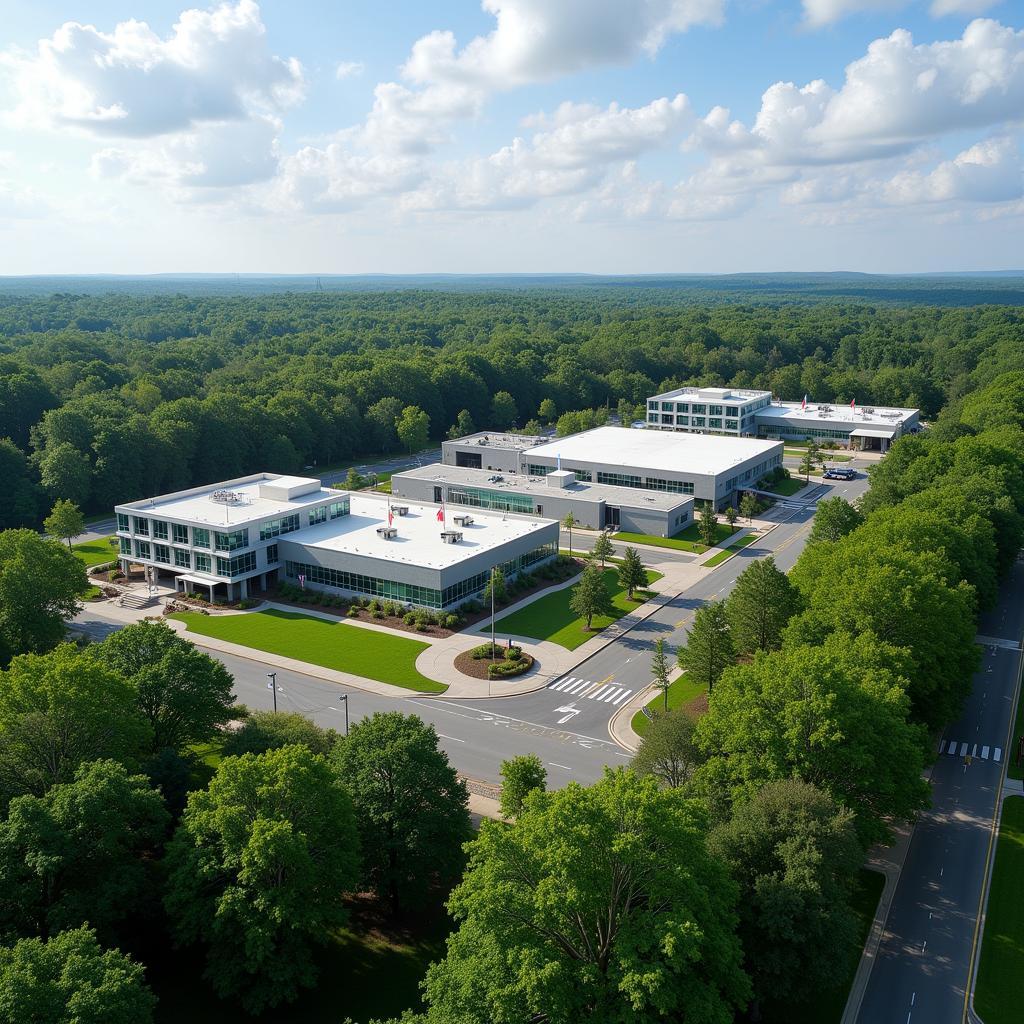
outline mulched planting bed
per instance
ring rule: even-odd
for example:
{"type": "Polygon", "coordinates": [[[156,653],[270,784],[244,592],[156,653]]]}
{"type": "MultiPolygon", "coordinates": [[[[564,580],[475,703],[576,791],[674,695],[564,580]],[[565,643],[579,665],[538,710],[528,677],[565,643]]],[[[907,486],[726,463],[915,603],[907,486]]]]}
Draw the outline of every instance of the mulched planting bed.
{"type": "MultiPolygon", "coordinates": [[[[488,679],[488,666],[493,663],[488,659],[474,659],[471,651],[465,651],[458,655],[454,661],[455,668],[464,675],[478,679],[488,679]]],[[[534,664],[533,656],[523,652],[520,661],[524,666],[523,671],[514,676],[505,675],[500,677],[495,677],[498,682],[502,679],[517,678],[530,670],[534,664]]]]}

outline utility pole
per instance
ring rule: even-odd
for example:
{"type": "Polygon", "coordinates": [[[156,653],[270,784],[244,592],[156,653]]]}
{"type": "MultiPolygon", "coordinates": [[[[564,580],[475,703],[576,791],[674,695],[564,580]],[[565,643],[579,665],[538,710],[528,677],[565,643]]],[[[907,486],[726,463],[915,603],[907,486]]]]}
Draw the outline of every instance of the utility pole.
{"type": "Polygon", "coordinates": [[[495,595],[494,576],[495,570],[492,566],[490,586],[491,610],[491,662],[495,661],[495,595]]]}
{"type": "Polygon", "coordinates": [[[276,694],[277,690],[276,685],[276,672],[267,673],[269,681],[268,686],[272,691],[273,697],[273,711],[277,713],[277,703],[276,694]]]}
{"type": "Polygon", "coordinates": [[[344,701],[345,709],[345,736],[348,737],[349,733],[349,711],[348,694],[343,694],[340,699],[344,701]]]}

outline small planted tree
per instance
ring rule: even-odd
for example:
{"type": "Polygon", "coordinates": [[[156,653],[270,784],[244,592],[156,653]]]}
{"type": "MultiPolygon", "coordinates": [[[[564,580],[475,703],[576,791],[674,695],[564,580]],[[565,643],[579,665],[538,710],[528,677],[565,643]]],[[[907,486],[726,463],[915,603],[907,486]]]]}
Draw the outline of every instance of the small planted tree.
{"type": "Polygon", "coordinates": [[[522,811],[527,796],[534,791],[543,791],[546,787],[547,773],[539,757],[534,754],[516,756],[501,763],[500,772],[502,780],[500,802],[500,811],[506,819],[516,818],[522,811]]]}
{"type": "Polygon", "coordinates": [[[653,684],[663,693],[664,711],[668,711],[669,672],[663,637],[659,637],[655,643],[655,648],[652,660],[652,676],[653,684]]]}
{"type": "Polygon", "coordinates": [[[759,505],[754,495],[748,492],[742,498],[740,504],[740,513],[747,519],[749,523],[759,510],[759,505]]]}
{"type": "Polygon", "coordinates": [[[635,548],[627,547],[624,553],[623,559],[618,568],[618,581],[626,590],[628,599],[633,601],[635,590],[645,588],[648,582],[647,573],[639,554],[635,548]]]}
{"type": "Polygon", "coordinates": [[[599,561],[602,569],[605,567],[606,560],[612,556],[614,552],[613,544],[608,536],[605,532],[601,532],[598,536],[592,549],[592,559],[599,561]]]}
{"type": "Polygon", "coordinates": [[[808,448],[805,452],[800,463],[798,472],[805,474],[805,482],[809,482],[810,473],[814,470],[817,463],[817,449],[808,448]]]}
{"type": "Polygon", "coordinates": [[[610,615],[612,608],[612,602],[606,586],[603,574],[596,565],[590,564],[583,572],[579,583],[573,589],[569,607],[575,614],[586,619],[586,629],[590,631],[594,616],[610,615]]]}
{"type": "Polygon", "coordinates": [[[50,515],[44,521],[44,529],[51,535],[67,542],[70,551],[72,548],[72,539],[83,533],[85,528],[83,515],[81,509],[72,501],[65,499],[59,499],[54,505],[50,515]]]}
{"type": "Polygon", "coordinates": [[[712,502],[705,502],[701,509],[698,522],[698,528],[702,543],[707,547],[712,547],[716,540],[718,521],[712,502]]]}
{"type": "Polygon", "coordinates": [[[572,530],[577,522],[572,512],[570,510],[566,515],[562,522],[562,524],[568,532],[569,539],[568,548],[570,557],[572,554],[572,530]]]}
{"type": "Polygon", "coordinates": [[[353,491],[361,490],[366,484],[366,480],[357,471],[354,467],[350,467],[346,476],[344,487],[346,490],[353,491]]]}
{"type": "Polygon", "coordinates": [[[696,747],[695,738],[696,721],[685,708],[678,708],[666,713],[657,715],[649,724],[631,766],[638,774],[653,776],[665,788],[679,788],[687,784],[693,776],[698,766],[706,759],[696,747]]]}
{"type": "Polygon", "coordinates": [[[735,533],[736,524],[739,514],[737,510],[734,506],[731,505],[726,508],[725,515],[731,531],[735,533]]]}
{"type": "Polygon", "coordinates": [[[710,602],[697,611],[687,639],[687,644],[678,649],[678,664],[700,683],[707,686],[709,693],[726,668],[735,663],[735,649],[724,604],[720,602],[710,602]]]}
{"type": "Polygon", "coordinates": [[[506,578],[500,566],[494,566],[483,593],[485,603],[490,604],[492,597],[495,605],[501,605],[507,601],[508,595],[506,578]]]}

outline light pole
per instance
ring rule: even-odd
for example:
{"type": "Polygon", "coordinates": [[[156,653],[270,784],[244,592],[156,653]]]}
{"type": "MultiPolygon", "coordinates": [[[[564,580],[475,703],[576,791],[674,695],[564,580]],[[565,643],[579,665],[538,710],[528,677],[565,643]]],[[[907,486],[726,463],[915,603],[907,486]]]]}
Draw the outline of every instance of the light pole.
{"type": "Polygon", "coordinates": [[[267,675],[269,680],[268,687],[272,690],[273,698],[273,711],[277,713],[277,703],[276,694],[277,690],[276,685],[276,672],[269,672],[267,675]]]}
{"type": "Polygon", "coordinates": [[[345,736],[348,737],[349,733],[349,713],[348,694],[343,694],[340,699],[344,701],[345,709],[345,736]]]}
{"type": "Polygon", "coordinates": [[[491,614],[491,661],[495,662],[495,587],[494,582],[495,568],[492,566],[490,584],[491,614]]]}

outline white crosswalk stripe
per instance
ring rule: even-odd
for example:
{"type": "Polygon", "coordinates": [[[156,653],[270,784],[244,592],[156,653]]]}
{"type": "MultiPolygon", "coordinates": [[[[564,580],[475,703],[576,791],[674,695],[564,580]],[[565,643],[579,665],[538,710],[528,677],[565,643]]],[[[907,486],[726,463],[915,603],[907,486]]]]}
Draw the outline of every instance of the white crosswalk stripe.
{"type": "Polygon", "coordinates": [[[966,756],[969,746],[971,750],[971,757],[983,760],[988,760],[991,752],[991,759],[996,762],[1000,761],[1002,756],[1002,749],[998,747],[991,747],[987,745],[980,746],[976,743],[965,742],[954,740],[941,740],[938,750],[939,754],[962,757],[966,756]]]}
{"type": "Polygon", "coordinates": [[[945,751],[946,745],[946,740],[944,739],[940,741],[938,752],[941,756],[945,751]]]}
{"type": "Polygon", "coordinates": [[[957,755],[956,754],[957,742],[955,741],[950,741],[946,753],[953,756],[957,755]]]}
{"type": "Polygon", "coordinates": [[[634,693],[633,689],[599,683],[595,684],[592,680],[568,676],[548,684],[547,688],[560,693],[618,705],[625,701],[634,693]]]}
{"type": "Polygon", "coordinates": [[[1002,754],[1001,748],[995,746],[993,753],[993,760],[997,762],[1001,760],[1001,752],[1002,754]]]}
{"type": "Polygon", "coordinates": [[[981,759],[988,759],[989,753],[989,749],[990,749],[988,745],[983,745],[981,751],[981,759]]]}

